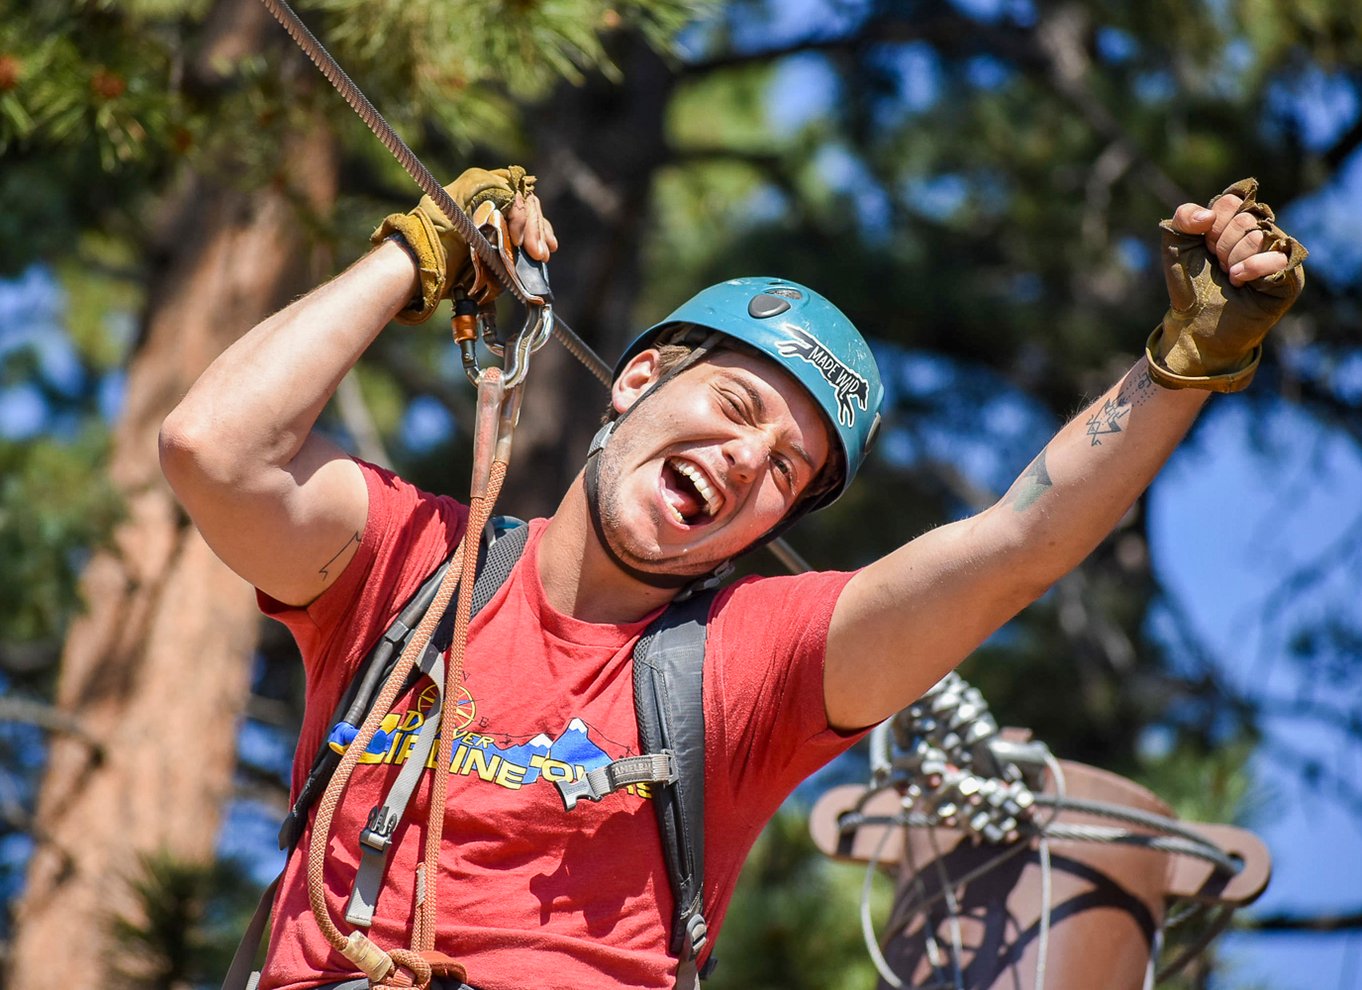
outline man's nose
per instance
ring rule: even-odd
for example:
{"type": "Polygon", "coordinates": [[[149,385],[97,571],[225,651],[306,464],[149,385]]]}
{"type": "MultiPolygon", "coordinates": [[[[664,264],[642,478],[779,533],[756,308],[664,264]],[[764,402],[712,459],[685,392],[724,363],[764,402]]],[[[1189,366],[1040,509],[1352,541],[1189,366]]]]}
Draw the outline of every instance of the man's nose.
{"type": "Polygon", "coordinates": [[[743,483],[750,483],[759,475],[769,455],[769,445],[764,435],[757,431],[746,431],[741,435],[729,441],[724,448],[725,457],[730,466],[730,473],[737,480],[743,483]]]}

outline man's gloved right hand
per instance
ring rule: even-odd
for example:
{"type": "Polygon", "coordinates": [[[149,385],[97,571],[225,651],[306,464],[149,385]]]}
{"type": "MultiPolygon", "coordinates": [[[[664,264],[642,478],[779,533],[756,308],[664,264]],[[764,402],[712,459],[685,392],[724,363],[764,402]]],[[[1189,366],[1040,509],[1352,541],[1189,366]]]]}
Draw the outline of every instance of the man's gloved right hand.
{"type": "MultiPolygon", "coordinates": [[[[401,237],[416,260],[420,283],[420,299],[396,315],[399,322],[418,325],[428,319],[440,302],[470,274],[470,250],[451,221],[439,210],[430,196],[424,196],[410,213],[395,213],[385,218],[370,237],[374,245],[395,234],[401,237]]],[[[505,214],[518,196],[527,199],[533,195],[535,178],[518,165],[492,170],[470,167],[444,189],[469,216],[484,202],[491,202],[505,214]]]]}

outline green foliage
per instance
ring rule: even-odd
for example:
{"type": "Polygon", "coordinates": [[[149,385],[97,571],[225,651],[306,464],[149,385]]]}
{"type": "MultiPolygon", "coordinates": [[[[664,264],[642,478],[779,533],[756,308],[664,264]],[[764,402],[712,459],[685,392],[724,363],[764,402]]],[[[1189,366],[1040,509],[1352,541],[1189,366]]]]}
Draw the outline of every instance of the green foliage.
{"type": "Polygon", "coordinates": [[[91,550],[107,541],[121,513],[121,498],[103,472],[109,443],[103,431],[89,430],[70,443],[48,438],[22,443],[0,440],[0,575],[0,597],[7,605],[0,613],[0,642],[17,643],[52,640],[62,635],[71,616],[80,606],[76,588],[80,571],[91,550]]]}
{"type": "Polygon", "coordinates": [[[465,149],[475,142],[506,147],[515,144],[515,125],[522,104],[541,99],[562,80],[580,84],[590,72],[619,77],[608,53],[608,35],[626,25],[645,34],[661,48],[700,6],[692,0],[666,0],[660,3],[609,3],[602,0],[578,0],[570,3],[541,0],[501,0],[496,3],[374,0],[312,0],[301,7],[325,15],[325,26],[315,30],[390,119],[413,131],[434,121],[443,135],[465,149]]]}
{"type": "MultiPolygon", "coordinates": [[[[142,210],[180,166],[250,189],[275,182],[279,147],[319,109],[330,116],[338,132],[369,158],[377,145],[345,104],[300,58],[280,26],[246,49],[223,37],[211,0],[146,0],[136,3],[60,1],[34,4],[0,0],[0,151],[7,163],[0,175],[0,271],[16,271],[34,260],[65,255],[85,229],[117,229],[137,242],[145,240],[142,210]]],[[[315,16],[313,28],[415,148],[432,139],[437,145],[515,147],[523,101],[542,97],[561,79],[581,80],[586,72],[614,72],[607,49],[612,32],[637,29],[661,47],[699,7],[694,1],[610,4],[597,0],[449,4],[323,0],[303,6],[315,16]]],[[[377,169],[396,178],[391,161],[377,169]]]]}
{"type": "Polygon", "coordinates": [[[0,117],[0,153],[30,140],[69,150],[92,142],[105,172],[142,159],[165,147],[170,130],[173,101],[165,83],[170,70],[170,51],[154,31],[143,32],[138,25],[125,25],[116,13],[56,4],[15,5],[6,2],[0,35],[0,55],[7,60],[9,84],[0,83],[5,111],[0,117]]]}
{"type": "Polygon", "coordinates": [[[62,322],[74,348],[92,372],[105,372],[123,366],[129,357],[133,341],[135,315],[144,301],[144,285],[130,276],[137,271],[137,261],[128,242],[106,231],[90,231],[80,239],[74,251],[62,258],[56,270],[63,297],[62,322]]]}
{"type": "Polygon", "coordinates": [[[1209,748],[1186,742],[1166,753],[1143,756],[1137,775],[1139,780],[1170,806],[1179,818],[1192,822],[1225,822],[1250,826],[1263,823],[1270,814],[1270,809],[1279,797],[1272,788],[1256,783],[1247,768],[1257,740],[1241,740],[1226,746],[1209,748]]]}
{"type": "Polygon", "coordinates": [[[129,882],[136,909],[111,921],[112,936],[128,951],[125,958],[132,960],[114,978],[115,985],[126,990],[171,990],[189,985],[205,985],[218,982],[229,964],[243,927],[249,918],[257,892],[242,864],[224,861],[206,865],[186,862],[164,854],[142,858],[138,874],[129,882]]]}

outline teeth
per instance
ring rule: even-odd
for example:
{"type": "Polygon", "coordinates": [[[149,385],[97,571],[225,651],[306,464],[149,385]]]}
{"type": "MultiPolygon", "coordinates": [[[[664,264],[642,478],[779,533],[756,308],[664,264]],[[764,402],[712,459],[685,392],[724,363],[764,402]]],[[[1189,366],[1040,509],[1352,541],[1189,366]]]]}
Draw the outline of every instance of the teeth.
{"type": "Polygon", "coordinates": [[[698,492],[705,501],[705,513],[712,517],[718,510],[720,503],[719,497],[702,473],[691,464],[674,460],[673,465],[676,470],[692,482],[698,492]]]}

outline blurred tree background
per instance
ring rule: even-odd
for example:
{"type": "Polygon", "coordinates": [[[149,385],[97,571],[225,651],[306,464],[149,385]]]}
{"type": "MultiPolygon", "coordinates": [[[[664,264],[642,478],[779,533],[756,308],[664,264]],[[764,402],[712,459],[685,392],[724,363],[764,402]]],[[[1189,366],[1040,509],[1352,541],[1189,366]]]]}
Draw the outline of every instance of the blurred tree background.
{"type": "MultiPolygon", "coordinates": [[[[877,456],[838,507],[804,522],[791,539],[816,567],[856,567],[934,525],[989,504],[1063,420],[1127,366],[1166,305],[1155,263],[1155,221],[1249,173],[1314,254],[1306,297],[1278,330],[1252,390],[1215,403],[1169,472],[1194,479],[1228,447],[1246,449],[1253,474],[1275,480],[1280,463],[1303,464],[1316,485],[1357,462],[1362,441],[1362,358],[1357,341],[1362,255],[1350,233],[1362,194],[1362,1],[1203,0],[1125,4],[1102,0],[732,0],[560,0],[311,0],[300,8],[318,35],[437,174],[514,160],[531,167],[564,246],[552,269],[560,311],[608,360],[640,328],[713,279],[776,272],[825,290],[876,343],[890,398],[877,456]]],[[[159,421],[214,355],[252,323],[357,257],[378,217],[415,199],[413,185],[253,0],[0,0],[0,689],[0,968],[20,987],[38,976],[67,987],[210,985],[248,888],[271,874],[301,683],[288,638],[256,617],[252,593],[208,554],[160,481],[154,443],[159,421]]],[[[1358,815],[1359,574],[1362,514],[1321,520],[1327,540],[1273,559],[1259,598],[1227,605],[1229,560],[1209,561],[1200,597],[1169,585],[1170,561],[1243,507],[1223,484],[1177,510],[1160,539],[1147,498],[1081,568],[994,638],[964,668],[1004,723],[1029,726],[1058,753],[1138,778],[1194,818],[1225,821],[1304,796],[1358,815]],[[1208,635],[1204,609],[1238,615],[1235,642],[1208,635]],[[1269,788],[1248,762],[1266,751],[1291,771],[1269,788]],[[1250,679],[1226,673],[1251,651],[1250,679]]],[[[715,987],[870,986],[853,910],[859,880],[811,855],[797,800],[761,840],[721,946],[715,987]]],[[[325,424],[356,451],[438,491],[463,491],[471,398],[438,315],[426,329],[389,331],[341,389],[325,424]]],[[[503,509],[524,516],[549,512],[580,463],[605,394],[559,347],[538,354],[503,509]]],[[[1277,479],[1259,513],[1287,525],[1309,509],[1301,479],[1277,479]]],[[[1342,918],[1305,903],[1297,916],[1257,917],[1259,927],[1356,926],[1362,906],[1342,918]]],[[[1207,955],[1186,985],[1245,987],[1207,955]]],[[[853,757],[825,777],[861,775],[853,757]]]]}

